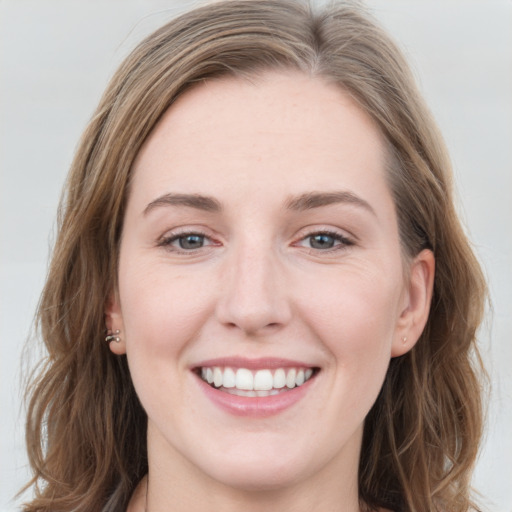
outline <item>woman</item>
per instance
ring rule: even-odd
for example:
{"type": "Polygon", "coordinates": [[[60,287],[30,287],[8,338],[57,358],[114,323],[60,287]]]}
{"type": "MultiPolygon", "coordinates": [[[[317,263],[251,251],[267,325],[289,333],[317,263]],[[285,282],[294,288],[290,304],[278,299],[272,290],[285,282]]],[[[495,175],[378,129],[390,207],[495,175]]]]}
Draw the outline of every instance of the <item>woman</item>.
{"type": "Polygon", "coordinates": [[[117,71],[82,139],[69,176],[59,222],[59,235],[39,312],[41,332],[49,353],[46,365],[31,387],[27,437],[35,484],[43,484],[25,510],[274,510],[470,510],[469,480],[481,433],[481,410],[475,332],[481,320],[485,295],[485,283],[454,211],[448,160],[443,144],[397,48],[359,7],[343,4],[315,13],[304,3],[283,0],[245,1],[217,2],[179,17],[143,41],[117,71]]]}

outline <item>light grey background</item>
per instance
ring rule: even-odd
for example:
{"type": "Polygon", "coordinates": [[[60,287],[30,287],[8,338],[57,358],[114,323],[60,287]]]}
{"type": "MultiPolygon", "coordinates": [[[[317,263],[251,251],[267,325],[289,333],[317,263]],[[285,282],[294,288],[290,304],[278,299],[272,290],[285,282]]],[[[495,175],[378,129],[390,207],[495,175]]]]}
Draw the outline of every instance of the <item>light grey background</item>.
{"type": "MultiPolygon", "coordinates": [[[[12,511],[18,508],[11,498],[28,477],[23,442],[23,419],[20,396],[20,351],[29,333],[33,314],[44,279],[59,193],[77,141],[107,82],[122,57],[146,34],[184,9],[198,4],[187,0],[0,0],[0,383],[0,511],[12,511]]],[[[453,158],[462,216],[489,278],[494,309],[481,333],[481,345],[492,376],[493,387],[485,445],[473,480],[491,511],[512,512],[512,339],[512,104],[512,0],[368,0],[370,7],[403,47],[411,62],[422,88],[445,136],[453,158]]]]}

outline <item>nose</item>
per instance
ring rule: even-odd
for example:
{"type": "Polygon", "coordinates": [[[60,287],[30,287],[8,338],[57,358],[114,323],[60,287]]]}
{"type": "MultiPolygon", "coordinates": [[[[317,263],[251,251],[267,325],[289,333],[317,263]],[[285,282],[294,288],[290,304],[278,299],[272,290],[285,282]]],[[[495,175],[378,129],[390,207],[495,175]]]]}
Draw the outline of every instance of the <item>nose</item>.
{"type": "Polygon", "coordinates": [[[236,328],[251,336],[263,335],[278,330],[287,324],[291,318],[291,305],[289,299],[289,293],[282,265],[275,254],[268,248],[256,247],[252,244],[235,252],[227,259],[222,277],[221,288],[221,295],[216,308],[217,318],[222,324],[232,329],[236,328]]]}

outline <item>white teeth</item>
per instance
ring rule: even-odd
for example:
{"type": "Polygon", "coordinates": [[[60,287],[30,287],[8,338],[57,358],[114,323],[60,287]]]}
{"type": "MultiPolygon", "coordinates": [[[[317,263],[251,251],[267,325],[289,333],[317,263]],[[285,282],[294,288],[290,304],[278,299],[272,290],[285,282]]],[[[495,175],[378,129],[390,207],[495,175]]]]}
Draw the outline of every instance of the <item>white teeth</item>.
{"type": "Polygon", "coordinates": [[[272,374],[270,370],[258,370],[254,377],[254,389],[257,391],[267,391],[273,389],[273,378],[272,374]]]}
{"type": "Polygon", "coordinates": [[[219,387],[222,386],[223,382],[223,373],[220,367],[215,367],[213,371],[213,382],[215,387],[219,387]]]}
{"type": "Polygon", "coordinates": [[[286,385],[288,388],[292,388],[295,387],[296,383],[295,384],[296,374],[296,370],[292,368],[292,369],[289,370],[286,379],[286,385]]]}
{"type": "Polygon", "coordinates": [[[226,389],[226,392],[233,395],[248,397],[254,397],[258,396],[257,393],[271,393],[267,391],[263,391],[257,392],[253,390],[248,390],[250,391],[244,390],[240,390],[236,388],[226,389]]]}
{"type": "Polygon", "coordinates": [[[229,367],[224,368],[220,367],[202,367],[200,373],[202,380],[217,388],[221,388],[225,391],[242,396],[267,396],[280,393],[283,388],[292,389],[301,385],[312,377],[313,373],[313,368],[287,368],[289,369],[279,368],[275,370],[265,369],[261,369],[254,372],[248,369],[242,368],[235,370],[229,367]]]}
{"type": "Polygon", "coordinates": [[[226,388],[234,388],[236,384],[236,379],[235,372],[230,368],[225,368],[223,378],[222,386],[226,388]]]}
{"type": "Polygon", "coordinates": [[[272,390],[262,390],[256,391],[257,396],[259,397],[270,396],[274,395],[279,394],[279,391],[274,389],[270,389],[272,390]]]}
{"type": "Polygon", "coordinates": [[[249,369],[239,368],[236,373],[236,379],[235,388],[243,390],[253,390],[254,380],[252,372],[249,369]]]}
{"type": "Polygon", "coordinates": [[[284,369],[279,368],[275,371],[273,379],[273,388],[278,389],[285,387],[286,383],[286,375],[284,369]]]}

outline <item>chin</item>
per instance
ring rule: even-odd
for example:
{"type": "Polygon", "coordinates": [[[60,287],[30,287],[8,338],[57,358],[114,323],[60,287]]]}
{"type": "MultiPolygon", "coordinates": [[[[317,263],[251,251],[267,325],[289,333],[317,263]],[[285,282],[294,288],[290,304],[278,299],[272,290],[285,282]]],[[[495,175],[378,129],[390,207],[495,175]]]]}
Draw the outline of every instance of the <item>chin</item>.
{"type": "Polygon", "coordinates": [[[272,491],[292,486],[307,476],[307,468],[301,466],[300,461],[292,460],[275,460],[279,458],[274,453],[268,453],[266,457],[259,455],[253,457],[244,455],[242,451],[234,460],[225,460],[217,462],[211,467],[203,467],[203,471],[216,481],[222,484],[235,489],[248,492],[257,491],[272,491]]]}
{"type": "Polygon", "coordinates": [[[217,480],[223,484],[234,489],[246,492],[270,492],[283,489],[292,486],[300,481],[299,475],[284,468],[282,471],[278,469],[260,468],[243,468],[245,469],[236,470],[232,472],[223,472],[217,476],[217,480]]]}

